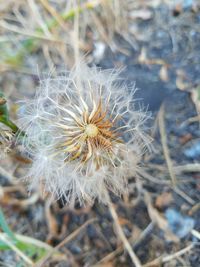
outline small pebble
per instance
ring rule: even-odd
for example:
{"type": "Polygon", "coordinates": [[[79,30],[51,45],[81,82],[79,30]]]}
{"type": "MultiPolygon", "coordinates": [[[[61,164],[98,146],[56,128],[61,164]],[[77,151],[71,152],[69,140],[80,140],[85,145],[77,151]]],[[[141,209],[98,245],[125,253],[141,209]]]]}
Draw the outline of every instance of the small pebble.
{"type": "Polygon", "coordinates": [[[194,219],[188,216],[184,216],[176,210],[171,208],[168,208],[165,213],[166,218],[168,222],[168,225],[171,231],[176,235],[181,238],[185,237],[193,228],[195,223],[194,219]]]}
{"type": "Polygon", "coordinates": [[[184,152],[183,152],[186,157],[192,159],[196,159],[200,157],[200,142],[194,144],[189,148],[185,149],[184,152]]]}

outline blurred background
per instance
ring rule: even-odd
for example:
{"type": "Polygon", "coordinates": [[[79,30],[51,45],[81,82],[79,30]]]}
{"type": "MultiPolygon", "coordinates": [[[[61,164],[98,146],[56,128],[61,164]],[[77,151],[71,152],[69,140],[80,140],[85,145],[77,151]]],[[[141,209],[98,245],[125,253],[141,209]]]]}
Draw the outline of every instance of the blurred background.
{"type": "MultiPolygon", "coordinates": [[[[0,135],[0,255],[0,266],[17,267],[31,266],[88,267],[92,266],[107,267],[151,266],[176,267],[200,267],[200,199],[199,195],[200,185],[200,132],[199,128],[200,90],[200,0],[98,0],[94,1],[52,0],[0,0],[0,90],[6,100],[10,118],[17,123],[19,116],[19,100],[31,99],[35,94],[41,76],[60,68],[69,70],[82,58],[91,66],[95,65],[104,69],[113,68],[122,68],[121,76],[129,85],[135,84],[138,89],[135,96],[140,99],[152,114],[149,133],[153,139],[153,151],[143,156],[141,178],[129,177],[129,194],[120,199],[113,196],[113,207],[108,207],[96,202],[92,207],[88,206],[72,208],[56,203],[50,204],[39,192],[27,193],[27,184],[21,179],[30,163],[20,145],[16,146],[11,142],[12,134],[7,128],[5,133],[0,135]],[[113,215],[113,208],[117,214],[117,219],[113,215]],[[126,239],[121,238],[121,230],[126,239]],[[7,155],[3,155],[6,149],[7,155]]],[[[0,124],[1,129],[5,130],[4,126],[0,124]]]]}

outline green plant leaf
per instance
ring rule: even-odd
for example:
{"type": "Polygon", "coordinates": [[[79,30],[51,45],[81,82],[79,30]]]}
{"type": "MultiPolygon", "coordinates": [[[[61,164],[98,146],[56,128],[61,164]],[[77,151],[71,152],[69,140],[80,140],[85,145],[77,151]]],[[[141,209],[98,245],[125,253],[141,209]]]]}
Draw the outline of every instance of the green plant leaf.
{"type": "MultiPolygon", "coordinates": [[[[17,248],[22,251],[28,256],[31,258],[34,258],[35,263],[36,262],[46,255],[47,251],[47,249],[43,247],[38,246],[35,244],[29,243],[30,241],[29,242],[25,242],[17,239],[20,237],[17,238],[18,235],[15,236],[15,235],[11,230],[7,223],[4,215],[0,207],[0,229],[1,229],[3,233],[0,233],[4,235],[5,234],[9,237],[10,241],[14,243],[17,248]]],[[[7,244],[2,241],[0,241],[0,251],[4,250],[9,250],[11,249],[7,244]]],[[[34,239],[29,238],[30,240],[34,242],[34,239]]]]}
{"type": "Polygon", "coordinates": [[[5,232],[12,240],[16,241],[16,238],[14,234],[11,230],[7,223],[3,213],[1,209],[0,210],[0,227],[4,233],[5,232]]]}
{"type": "Polygon", "coordinates": [[[17,133],[19,129],[16,124],[11,121],[9,117],[9,114],[6,102],[6,100],[3,93],[0,90],[0,122],[7,126],[15,133],[17,133]]]}
{"type": "Polygon", "coordinates": [[[5,118],[3,119],[7,120],[9,119],[9,115],[7,107],[6,100],[3,93],[0,91],[0,117],[5,118]]]}

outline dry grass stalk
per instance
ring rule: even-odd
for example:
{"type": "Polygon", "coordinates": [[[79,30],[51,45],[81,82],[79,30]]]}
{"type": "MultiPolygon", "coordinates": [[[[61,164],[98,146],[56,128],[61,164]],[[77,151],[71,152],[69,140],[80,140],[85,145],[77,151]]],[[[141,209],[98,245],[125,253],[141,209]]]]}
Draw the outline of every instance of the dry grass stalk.
{"type": "Polygon", "coordinates": [[[194,244],[193,243],[189,245],[183,249],[182,249],[171,255],[165,256],[161,256],[148,263],[145,264],[141,267],[152,267],[161,265],[162,263],[166,263],[178,258],[179,257],[187,253],[192,249],[194,248],[194,244]]]}
{"type": "Polygon", "coordinates": [[[114,221],[114,223],[116,228],[116,232],[119,236],[119,237],[128,253],[132,261],[135,266],[136,267],[141,267],[142,265],[140,261],[132,248],[121,227],[119,222],[119,218],[118,217],[115,209],[108,195],[109,201],[108,203],[110,212],[114,221]]]}
{"type": "Polygon", "coordinates": [[[72,240],[82,231],[90,224],[94,222],[97,219],[93,218],[87,221],[81,226],[73,232],[68,236],[61,242],[55,247],[50,250],[41,260],[34,265],[34,267],[40,267],[44,266],[45,262],[56,252],[63,246],[68,243],[72,240]]]}
{"type": "Polygon", "coordinates": [[[163,148],[164,155],[167,165],[172,182],[172,185],[175,186],[176,186],[177,182],[176,176],[174,172],[172,161],[171,161],[169,149],[167,143],[167,138],[165,126],[164,119],[164,106],[161,106],[158,116],[158,121],[160,132],[161,137],[161,141],[163,148]]]}

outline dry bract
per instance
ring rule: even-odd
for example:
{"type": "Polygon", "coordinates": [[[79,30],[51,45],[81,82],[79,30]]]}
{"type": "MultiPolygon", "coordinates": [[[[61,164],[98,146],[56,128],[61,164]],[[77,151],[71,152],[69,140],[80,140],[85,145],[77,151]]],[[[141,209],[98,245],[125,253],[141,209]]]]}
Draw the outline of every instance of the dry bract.
{"type": "Polygon", "coordinates": [[[13,137],[13,133],[10,130],[0,129],[0,159],[4,158],[10,150],[10,148],[12,144],[13,137]]]}

